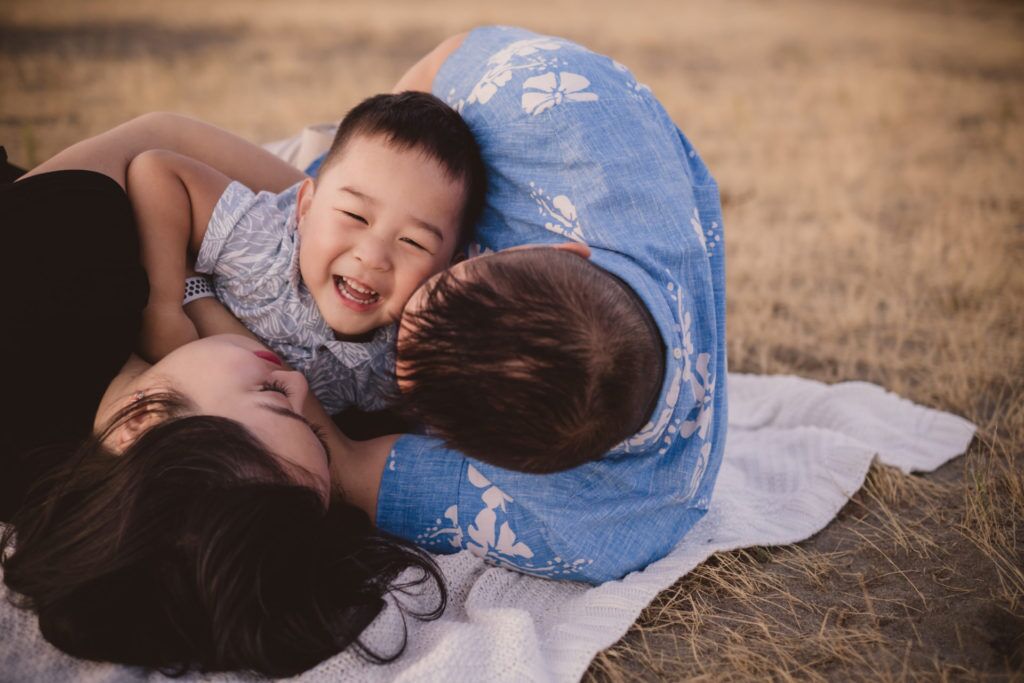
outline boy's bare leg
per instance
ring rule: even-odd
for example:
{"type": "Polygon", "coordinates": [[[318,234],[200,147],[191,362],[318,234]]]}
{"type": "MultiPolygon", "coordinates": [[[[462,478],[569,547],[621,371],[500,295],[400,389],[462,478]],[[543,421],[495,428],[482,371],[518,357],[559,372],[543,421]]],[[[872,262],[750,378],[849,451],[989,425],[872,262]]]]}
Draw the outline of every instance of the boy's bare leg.
{"type": "Polygon", "coordinates": [[[108,175],[125,188],[128,164],[138,155],[146,150],[165,149],[196,159],[214,168],[230,178],[241,182],[255,191],[265,190],[279,192],[306,177],[303,173],[262,148],[218,127],[184,116],[161,112],[143,115],[105,132],[71,146],[33,169],[23,177],[51,171],[72,169],[91,170],[108,175]]]}

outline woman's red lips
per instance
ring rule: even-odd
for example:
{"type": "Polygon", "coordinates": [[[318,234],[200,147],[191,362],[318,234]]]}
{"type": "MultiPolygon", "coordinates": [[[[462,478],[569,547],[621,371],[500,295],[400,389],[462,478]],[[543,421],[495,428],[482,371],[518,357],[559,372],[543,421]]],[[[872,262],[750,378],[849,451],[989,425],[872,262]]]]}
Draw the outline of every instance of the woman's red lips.
{"type": "Polygon", "coordinates": [[[262,359],[275,364],[279,366],[283,366],[283,361],[275,354],[269,351],[257,351],[253,354],[262,359]]]}

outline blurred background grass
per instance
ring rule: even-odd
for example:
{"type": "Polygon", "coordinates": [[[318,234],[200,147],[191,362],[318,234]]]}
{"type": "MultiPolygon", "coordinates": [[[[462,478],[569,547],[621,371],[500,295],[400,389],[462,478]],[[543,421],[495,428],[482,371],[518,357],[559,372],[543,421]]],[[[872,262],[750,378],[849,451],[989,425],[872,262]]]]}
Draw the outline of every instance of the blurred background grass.
{"type": "Polygon", "coordinates": [[[403,71],[442,38],[480,23],[511,23],[572,38],[627,64],[655,93],[700,151],[722,186],[727,236],[730,370],[747,372],[794,373],[826,381],[868,379],[919,402],[965,415],[981,426],[969,455],[925,478],[908,478],[879,467],[836,524],[803,545],[720,555],[662,595],[620,643],[598,657],[587,676],[607,681],[657,678],[871,680],[1019,677],[1024,666],[1024,330],[1021,325],[1024,291],[1024,5],[1016,1],[724,0],[714,3],[668,0],[475,2],[332,2],[328,0],[127,2],[111,0],[5,0],[0,6],[0,138],[15,163],[31,167],[69,144],[148,110],[173,110],[209,120],[259,142],[290,136],[309,123],[335,119],[368,94],[387,90],[403,71]]]}

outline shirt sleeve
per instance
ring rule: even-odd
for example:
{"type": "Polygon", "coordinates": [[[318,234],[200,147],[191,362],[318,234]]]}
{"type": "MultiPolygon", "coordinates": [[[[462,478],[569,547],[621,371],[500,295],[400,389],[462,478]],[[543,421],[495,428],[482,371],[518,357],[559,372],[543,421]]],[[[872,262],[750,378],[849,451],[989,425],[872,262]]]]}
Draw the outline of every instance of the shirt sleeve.
{"type": "Polygon", "coordinates": [[[287,259],[278,258],[285,247],[284,243],[290,237],[286,228],[295,186],[280,194],[262,192],[257,194],[239,182],[232,182],[225,190],[215,206],[196,259],[195,270],[223,279],[243,277],[251,279],[269,267],[287,267],[287,259]]]}
{"type": "Polygon", "coordinates": [[[665,467],[610,467],[594,462],[566,472],[542,475],[513,472],[476,461],[447,448],[435,438],[406,434],[395,443],[385,466],[378,497],[377,520],[379,528],[406,539],[433,553],[447,554],[466,550],[492,564],[547,578],[598,583],[619,578],[665,555],[684,531],[702,516],[703,511],[684,508],[672,496],[661,495],[666,479],[672,477],[672,464],[661,459],[665,467]]]}
{"type": "MultiPolygon", "coordinates": [[[[411,541],[432,552],[445,554],[466,550],[492,564],[511,568],[526,573],[553,578],[583,580],[590,579],[583,571],[592,560],[574,559],[561,552],[562,544],[550,542],[549,535],[555,530],[547,516],[559,498],[552,487],[526,488],[522,479],[535,479],[540,475],[526,475],[493,468],[448,449],[435,438],[406,434],[396,442],[386,464],[378,498],[378,525],[383,529],[411,541]],[[531,490],[540,497],[521,500],[509,493],[510,487],[524,494],[531,490]],[[502,487],[492,481],[493,472],[504,474],[502,487]]],[[[545,474],[548,484],[557,480],[545,474]]]]}
{"type": "Polygon", "coordinates": [[[449,554],[464,549],[465,530],[460,523],[458,508],[462,480],[468,467],[468,459],[457,452],[447,449],[436,439],[415,435],[404,435],[395,442],[386,462],[378,494],[377,513],[377,525],[383,530],[413,542],[434,553],[449,554]]]}

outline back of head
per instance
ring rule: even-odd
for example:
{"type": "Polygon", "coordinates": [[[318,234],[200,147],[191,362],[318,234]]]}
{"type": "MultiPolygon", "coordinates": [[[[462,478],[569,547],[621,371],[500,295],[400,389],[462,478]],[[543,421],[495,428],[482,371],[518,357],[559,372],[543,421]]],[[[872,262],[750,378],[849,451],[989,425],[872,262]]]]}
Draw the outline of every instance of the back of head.
{"type": "Polygon", "coordinates": [[[404,409],[452,447],[480,460],[509,469],[538,473],[565,470],[596,459],[641,428],[654,408],[662,383],[665,349],[647,308],[627,284],[587,260],[561,250],[538,248],[503,252],[468,262],[464,277],[442,274],[428,290],[426,303],[403,324],[398,363],[404,409]]]}
{"type": "Polygon", "coordinates": [[[380,611],[396,577],[409,566],[421,570],[419,583],[437,583],[441,594],[438,610],[417,616],[436,617],[444,605],[444,589],[435,565],[423,552],[376,532],[363,511],[339,501],[326,509],[319,493],[294,481],[271,453],[240,424],[214,416],[188,416],[166,421],[145,433],[120,456],[112,455],[94,438],[15,516],[2,541],[4,580],[20,597],[20,604],[37,612],[41,633],[54,645],[73,656],[155,668],[165,672],[249,670],[270,676],[294,676],[354,643],[365,656],[381,662],[390,658],[362,647],[358,636],[380,611]]]}
{"type": "Polygon", "coordinates": [[[358,135],[381,137],[398,150],[417,150],[440,164],[451,180],[464,182],[466,190],[466,201],[463,211],[456,254],[467,244],[482,210],[486,191],[486,173],[477,143],[468,126],[458,113],[438,98],[428,93],[409,91],[396,94],[381,94],[369,97],[348,112],[342,121],[321,166],[321,174],[342,155],[348,142],[358,135]]]}

